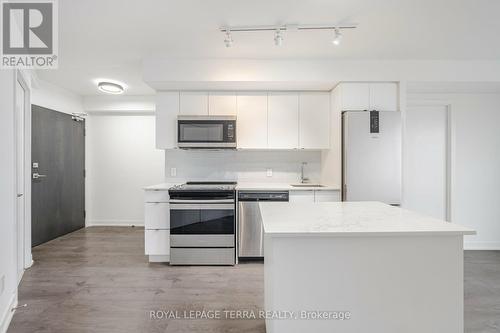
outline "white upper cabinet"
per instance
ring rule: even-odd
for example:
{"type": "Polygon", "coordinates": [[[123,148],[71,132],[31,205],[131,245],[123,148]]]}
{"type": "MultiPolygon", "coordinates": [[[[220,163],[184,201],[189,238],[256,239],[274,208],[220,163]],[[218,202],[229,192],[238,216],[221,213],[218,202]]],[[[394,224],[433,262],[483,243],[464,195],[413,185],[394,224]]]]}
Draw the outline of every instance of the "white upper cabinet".
{"type": "Polygon", "coordinates": [[[180,92],[180,115],[193,115],[208,116],[208,92],[180,92]]]}
{"type": "Polygon", "coordinates": [[[159,92],[156,96],[156,148],[161,149],[171,149],[177,147],[177,119],[179,112],[179,92],[159,92]]]}
{"type": "Polygon", "coordinates": [[[208,110],[208,114],[212,116],[215,115],[221,115],[225,116],[228,115],[235,116],[237,113],[237,100],[236,93],[220,92],[210,92],[208,98],[209,103],[208,110]]]}
{"type": "Polygon", "coordinates": [[[222,92],[158,92],[156,108],[156,147],[160,149],[170,149],[177,148],[177,119],[178,115],[219,116],[237,115],[237,147],[244,149],[311,149],[317,150],[330,148],[330,92],[244,92],[240,93],[222,92]]]}
{"type": "Polygon", "coordinates": [[[370,110],[387,111],[396,111],[399,109],[398,106],[399,99],[398,98],[398,85],[395,83],[374,83],[370,85],[370,110]]]}
{"type": "Polygon", "coordinates": [[[287,93],[269,93],[268,98],[268,148],[273,149],[291,149],[298,148],[299,142],[299,100],[298,93],[287,93]]]}
{"type": "Polygon", "coordinates": [[[385,83],[340,83],[341,95],[341,107],[342,111],[360,110],[396,111],[399,109],[398,105],[399,101],[398,96],[398,87],[397,83],[391,82],[385,83]]]}
{"type": "Polygon", "coordinates": [[[267,105],[267,93],[246,93],[237,95],[237,144],[238,148],[259,149],[266,149],[268,146],[268,128],[267,105]]]}
{"type": "Polygon", "coordinates": [[[328,149],[330,146],[330,96],[329,92],[305,92],[299,94],[299,147],[302,149],[328,149]]]}
{"type": "Polygon", "coordinates": [[[370,110],[370,84],[366,83],[342,83],[341,86],[342,106],[342,110],[346,111],[353,110],[370,110]]]}

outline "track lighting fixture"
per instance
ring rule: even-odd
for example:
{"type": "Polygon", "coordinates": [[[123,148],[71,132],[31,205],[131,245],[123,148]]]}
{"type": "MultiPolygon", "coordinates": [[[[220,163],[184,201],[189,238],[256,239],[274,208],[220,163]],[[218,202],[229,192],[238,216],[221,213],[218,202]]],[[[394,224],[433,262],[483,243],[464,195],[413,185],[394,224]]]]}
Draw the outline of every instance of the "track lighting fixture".
{"type": "Polygon", "coordinates": [[[309,25],[287,24],[289,25],[269,26],[235,26],[229,27],[227,26],[219,28],[221,32],[225,33],[225,37],[224,42],[226,47],[231,47],[233,44],[232,33],[237,32],[250,32],[275,31],[274,42],[276,46],[281,46],[283,42],[283,32],[288,31],[317,30],[323,30],[334,31],[334,38],[331,42],[335,45],[339,45],[343,38],[342,30],[347,29],[354,29],[358,26],[354,24],[334,25],[309,25]]]}
{"type": "Polygon", "coordinates": [[[333,44],[337,46],[341,43],[343,36],[339,29],[339,28],[336,27],[334,30],[334,39],[332,41],[333,44]]]}
{"type": "Polygon", "coordinates": [[[283,37],[280,28],[277,28],[276,31],[274,39],[274,42],[276,46],[281,46],[283,42],[283,37]]]}
{"type": "Polygon", "coordinates": [[[233,41],[231,33],[231,30],[227,29],[226,29],[224,42],[226,47],[228,48],[232,46],[233,45],[233,41]]]}

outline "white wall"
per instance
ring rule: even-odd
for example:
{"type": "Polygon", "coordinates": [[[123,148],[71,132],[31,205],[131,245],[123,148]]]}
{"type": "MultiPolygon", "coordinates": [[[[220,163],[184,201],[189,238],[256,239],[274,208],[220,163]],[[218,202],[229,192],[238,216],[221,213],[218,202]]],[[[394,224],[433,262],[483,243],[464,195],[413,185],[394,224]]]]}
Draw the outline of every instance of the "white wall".
{"type": "Polygon", "coordinates": [[[14,115],[14,72],[11,70],[0,70],[0,156],[2,157],[0,163],[0,333],[5,331],[12,314],[10,310],[17,301],[16,241],[15,202],[16,195],[15,190],[14,115]]]}
{"type": "Polygon", "coordinates": [[[158,56],[151,56],[143,61],[143,77],[145,81],[157,90],[176,90],[180,89],[205,90],[330,90],[337,81],[432,81],[500,81],[500,61],[452,61],[430,60],[389,60],[385,61],[375,60],[304,59],[298,60],[266,59],[175,59],[158,56]]]}
{"type": "Polygon", "coordinates": [[[142,187],[163,182],[164,178],[164,151],[155,149],[155,120],[153,114],[114,114],[97,112],[91,114],[87,120],[87,217],[87,225],[143,225],[143,194],[142,187]]]}
{"type": "MultiPolygon", "coordinates": [[[[408,105],[425,103],[439,105],[449,104],[451,108],[451,215],[451,221],[460,224],[473,228],[477,231],[477,236],[466,236],[465,249],[500,249],[500,132],[498,128],[500,121],[500,94],[431,94],[421,95],[411,94],[408,105]]],[[[404,167],[403,172],[409,178],[408,169],[404,167]]]]}
{"type": "Polygon", "coordinates": [[[307,162],[305,169],[305,174],[312,182],[320,180],[320,173],[321,153],[317,151],[258,151],[246,150],[214,151],[202,151],[180,150],[165,150],[165,170],[167,182],[178,182],[198,180],[236,180],[240,182],[267,182],[294,183],[299,182],[301,162],[307,162]],[[272,168],[273,177],[267,177],[267,168],[272,168]],[[176,168],[177,175],[173,178],[170,174],[172,168],[176,168]]]}
{"type": "Polygon", "coordinates": [[[83,101],[82,97],[67,90],[42,80],[36,80],[32,90],[31,99],[32,104],[33,104],[61,112],[70,114],[73,113],[84,113],[83,105],[83,101]]]}
{"type": "Polygon", "coordinates": [[[134,112],[155,111],[156,106],[155,95],[133,95],[135,96],[127,95],[97,95],[95,96],[85,96],[83,99],[83,106],[86,112],[112,112],[114,113],[119,112],[123,113],[130,112],[134,112]]]}

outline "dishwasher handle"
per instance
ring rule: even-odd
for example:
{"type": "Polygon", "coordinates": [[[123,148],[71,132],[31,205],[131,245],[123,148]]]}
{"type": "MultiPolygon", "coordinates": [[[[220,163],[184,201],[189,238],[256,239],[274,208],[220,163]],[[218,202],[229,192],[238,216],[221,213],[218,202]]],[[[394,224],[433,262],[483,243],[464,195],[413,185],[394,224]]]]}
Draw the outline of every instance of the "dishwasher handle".
{"type": "Polygon", "coordinates": [[[238,196],[238,200],[241,202],[271,201],[280,202],[289,202],[289,191],[273,191],[271,192],[239,192],[238,196]]]}

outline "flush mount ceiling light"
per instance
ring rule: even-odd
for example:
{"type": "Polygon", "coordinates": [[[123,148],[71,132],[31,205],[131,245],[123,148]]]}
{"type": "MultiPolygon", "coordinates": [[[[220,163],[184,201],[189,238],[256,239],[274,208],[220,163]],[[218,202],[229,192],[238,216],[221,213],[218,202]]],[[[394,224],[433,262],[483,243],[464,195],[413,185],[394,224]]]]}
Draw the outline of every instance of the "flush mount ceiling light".
{"type": "Polygon", "coordinates": [[[121,94],[124,92],[124,88],[121,84],[105,81],[102,81],[98,82],[98,89],[103,92],[111,94],[121,94]]]}
{"type": "Polygon", "coordinates": [[[357,29],[357,24],[329,25],[308,25],[286,24],[288,25],[260,26],[225,26],[220,28],[221,32],[225,33],[225,37],[224,42],[226,47],[231,47],[233,43],[232,33],[237,32],[260,32],[275,31],[274,42],[276,46],[281,46],[283,42],[283,32],[286,31],[318,30],[323,30],[334,31],[335,35],[332,41],[333,45],[339,45],[343,37],[342,30],[349,29],[357,29]]]}
{"type": "Polygon", "coordinates": [[[337,46],[341,43],[343,36],[339,29],[340,28],[335,28],[334,31],[334,39],[332,41],[333,44],[337,46]]]}

